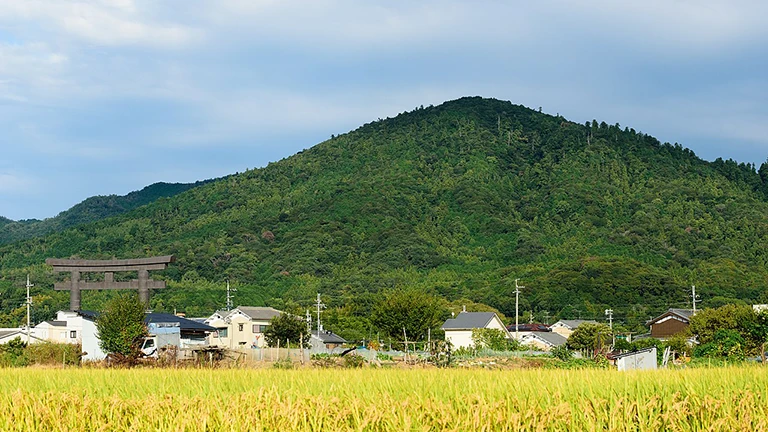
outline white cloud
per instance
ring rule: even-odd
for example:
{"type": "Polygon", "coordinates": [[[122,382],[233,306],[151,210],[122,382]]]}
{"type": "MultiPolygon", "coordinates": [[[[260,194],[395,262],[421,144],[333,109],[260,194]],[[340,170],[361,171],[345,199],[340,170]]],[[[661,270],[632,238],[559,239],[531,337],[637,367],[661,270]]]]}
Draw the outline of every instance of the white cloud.
{"type": "Polygon", "coordinates": [[[149,47],[175,47],[182,46],[196,39],[200,34],[191,27],[167,21],[157,21],[143,11],[151,9],[151,3],[142,8],[137,8],[134,2],[129,0],[89,2],[70,0],[0,0],[0,21],[22,33],[28,32],[26,28],[49,31],[65,36],[100,45],[116,46],[125,45],[141,45],[149,47]]]}

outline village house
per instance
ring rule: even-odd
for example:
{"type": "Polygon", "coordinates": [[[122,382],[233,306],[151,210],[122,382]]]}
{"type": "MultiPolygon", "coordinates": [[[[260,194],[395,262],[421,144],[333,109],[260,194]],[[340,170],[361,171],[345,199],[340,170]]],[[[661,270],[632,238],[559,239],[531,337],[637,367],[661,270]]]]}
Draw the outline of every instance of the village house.
{"type": "Polygon", "coordinates": [[[655,318],[645,322],[650,328],[650,334],[653,338],[665,340],[687,329],[690,323],[690,318],[693,314],[693,310],[689,309],[682,309],[670,308],[669,310],[655,318]]]}
{"type": "Polygon", "coordinates": [[[343,351],[343,345],[348,343],[345,339],[329,330],[321,330],[320,331],[312,330],[311,333],[310,345],[311,345],[310,351],[312,354],[327,353],[333,353],[343,351]]]}
{"type": "Polygon", "coordinates": [[[558,333],[549,331],[549,332],[536,331],[538,332],[529,332],[522,336],[521,337],[521,343],[525,345],[530,345],[542,351],[548,352],[552,349],[563,345],[567,342],[567,338],[558,333]]]}
{"type": "Polygon", "coordinates": [[[514,338],[517,334],[520,339],[529,334],[533,332],[550,332],[549,327],[543,324],[535,323],[524,323],[518,325],[516,333],[516,328],[514,324],[507,326],[507,329],[514,338]]]}
{"type": "Polygon", "coordinates": [[[35,343],[43,341],[36,336],[34,332],[27,333],[26,328],[0,328],[0,344],[5,344],[17,338],[26,343],[35,343]]]}
{"type": "MultiPolygon", "coordinates": [[[[35,334],[42,340],[60,343],[67,343],[80,344],[84,353],[82,360],[87,361],[96,361],[106,359],[106,354],[99,345],[98,332],[96,328],[96,319],[99,313],[91,311],[58,311],[56,320],[40,323],[35,328],[35,334]]],[[[180,348],[187,348],[207,343],[206,335],[216,329],[202,323],[193,321],[172,314],[162,313],[146,313],[144,323],[172,323],[177,324],[180,329],[180,348]]]]}
{"type": "Polygon", "coordinates": [[[240,306],[230,311],[217,311],[205,320],[205,324],[215,328],[215,332],[210,335],[208,340],[210,345],[233,349],[240,348],[261,348],[265,347],[264,333],[270,323],[271,319],[283,313],[283,312],[270,307],[257,307],[240,306]]]}
{"type": "Polygon", "coordinates": [[[70,342],[70,339],[77,339],[77,333],[71,334],[70,333],[67,328],[67,321],[52,320],[44,321],[34,327],[34,333],[41,339],[56,343],[65,343],[70,342]]]}
{"type": "Polygon", "coordinates": [[[572,334],[574,330],[582,324],[586,323],[597,324],[597,322],[593,320],[580,320],[560,320],[555,323],[549,327],[552,332],[559,334],[564,337],[567,338],[572,334]]]}
{"type": "Polygon", "coordinates": [[[453,318],[447,320],[441,327],[445,333],[445,340],[451,344],[454,349],[469,347],[474,345],[472,338],[472,330],[485,328],[496,329],[502,332],[508,339],[512,338],[506,327],[496,313],[492,312],[468,312],[462,311],[453,318]]]}

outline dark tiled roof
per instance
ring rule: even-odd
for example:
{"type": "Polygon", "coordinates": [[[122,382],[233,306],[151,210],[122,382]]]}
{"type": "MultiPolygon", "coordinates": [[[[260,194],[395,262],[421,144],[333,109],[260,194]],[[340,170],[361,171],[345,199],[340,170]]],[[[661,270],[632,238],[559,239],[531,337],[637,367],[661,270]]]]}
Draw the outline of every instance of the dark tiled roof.
{"type": "Polygon", "coordinates": [[[66,321],[58,321],[52,320],[54,321],[45,321],[52,326],[63,327],[64,327],[67,325],[66,321]]]}
{"type": "MultiPolygon", "coordinates": [[[[519,324],[518,331],[522,331],[531,332],[529,331],[538,332],[547,332],[551,331],[547,325],[535,323],[531,324],[526,323],[524,324],[519,324]]],[[[509,326],[506,328],[511,332],[515,332],[515,325],[513,324],[509,326]]]]}
{"type": "Polygon", "coordinates": [[[258,307],[238,306],[236,309],[240,311],[249,317],[253,320],[270,320],[276,316],[282,314],[282,311],[269,307],[258,307]]]}
{"type": "Polygon", "coordinates": [[[145,316],[145,323],[178,323],[181,331],[216,331],[215,328],[200,322],[177,316],[172,314],[164,313],[150,313],[145,316]]]}
{"type": "Polygon", "coordinates": [[[694,310],[690,309],[670,308],[669,311],[681,317],[688,319],[693,315],[693,311],[694,310]]]}
{"type": "Polygon", "coordinates": [[[533,332],[528,335],[521,337],[524,341],[528,339],[537,338],[552,346],[560,346],[565,344],[567,340],[566,338],[559,334],[554,332],[533,332]]]}
{"type": "Polygon", "coordinates": [[[2,330],[4,331],[0,331],[0,338],[2,338],[16,334],[21,334],[21,331],[19,330],[2,330]]]}
{"type": "MultiPolygon", "coordinates": [[[[181,317],[167,313],[149,313],[145,315],[144,323],[178,323],[181,331],[216,331],[216,328],[210,326],[203,323],[181,317]]],[[[85,318],[94,321],[100,313],[92,311],[78,311],[79,314],[85,318]]]]}
{"type": "Polygon", "coordinates": [[[312,332],[312,336],[319,338],[323,343],[330,344],[343,344],[348,342],[341,337],[330,331],[322,331],[318,333],[316,330],[312,332]]]}
{"type": "Polygon", "coordinates": [[[652,351],[656,349],[656,347],[651,347],[639,350],[620,354],[616,355],[613,356],[614,359],[617,359],[625,357],[632,356],[637,354],[644,353],[652,351]]]}
{"type": "Polygon", "coordinates": [[[578,320],[561,320],[557,322],[564,324],[563,325],[572,330],[576,328],[580,325],[586,323],[590,323],[597,324],[597,322],[593,320],[580,320],[576,319],[578,320]]]}
{"type": "Polygon", "coordinates": [[[481,328],[485,328],[490,321],[494,318],[495,314],[494,312],[460,312],[455,318],[449,319],[445,322],[441,328],[445,330],[459,330],[481,328]]]}
{"type": "Polygon", "coordinates": [[[671,308],[662,314],[646,322],[646,325],[650,325],[663,318],[670,315],[674,315],[680,318],[685,322],[689,322],[690,318],[693,314],[692,309],[685,309],[671,308]]]}

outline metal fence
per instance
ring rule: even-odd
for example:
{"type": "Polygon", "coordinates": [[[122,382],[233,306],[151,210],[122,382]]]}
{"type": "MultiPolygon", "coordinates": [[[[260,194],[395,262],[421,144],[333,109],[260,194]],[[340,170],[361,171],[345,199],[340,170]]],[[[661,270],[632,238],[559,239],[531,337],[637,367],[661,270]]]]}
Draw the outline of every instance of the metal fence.
{"type": "Polygon", "coordinates": [[[228,350],[228,355],[232,357],[239,362],[245,362],[249,363],[262,362],[262,363],[284,361],[288,360],[299,363],[306,363],[310,361],[310,351],[305,349],[268,348],[256,348],[234,349],[228,350]]]}

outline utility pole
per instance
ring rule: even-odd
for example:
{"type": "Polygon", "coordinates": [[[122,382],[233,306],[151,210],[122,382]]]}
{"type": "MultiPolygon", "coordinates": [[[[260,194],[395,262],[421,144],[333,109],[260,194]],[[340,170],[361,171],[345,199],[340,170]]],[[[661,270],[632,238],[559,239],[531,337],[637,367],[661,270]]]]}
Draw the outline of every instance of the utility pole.
{"type": "Polygon", "coordinates": [[[692,314],[695,315],[696,315],[696,303],[698,299],[699,301],[699,296],[696,295],[695,286],[696,285],[692,285],[692,296],[691,294],[692,301],[692,305],[693,309],[692,314]]]}
{"type": "Polygon", "coordinates": [[[228,279],[227,280],[227,289],[226,304],[226,308],[229,312],[233,307],[233,293],[238,291],[234,288],[230,288],[230,283],[228,279]]]}
{"type": "Polygon", "coordinates": [[[307,309],[306,312],[306,320],[308,333],[312,334],[311,333],[311,324],[312,322],[311,315],[309,311],[309,309],[307,309]]]}
{"type": "Polygon", "coordinates": [[[319,293],[318,292],[316,301],[317,317],[317,327],[318,335],[321,330],[321,321],[320,319],[321,309],[326,307],[325,306],[321,301],[321,298],[319,293]]]}
{"type": "Polygon", "coordinates": [[[609,323],[609,327],[611,331],[612,341],[611,350],[615,345],[615,336],[612,330],[612,322],[613,310],[611,309],[605,309],[605,314],[608,318],[609,323]]]}
{"type": "Polygon", "coordinates": [[[515,289],[516,299],[516,305],[515,328],[515,338],[518,342],[519,340],[519,321],[518,323],[519,315],[519,311],[518,313],[519,305],[519,299],[520,289],[525,288],[524,286],[520,286],[518,283],[519,279],[515,279],[515,285],[516,291],[515,289]]]}
{"type": "Polygon", "coordinates": [[[30,310],[32,301],[30,295],[30,288],[34,286],[34,285],[30,283],[29,273],[27,276],[26,287],[27,291],[26,292],[26,301],[25,303],[27,307],[27,344],[29,345],[31,342],[30,330],[31,320],[30,316],[31,312],[30,310]]]}

